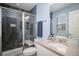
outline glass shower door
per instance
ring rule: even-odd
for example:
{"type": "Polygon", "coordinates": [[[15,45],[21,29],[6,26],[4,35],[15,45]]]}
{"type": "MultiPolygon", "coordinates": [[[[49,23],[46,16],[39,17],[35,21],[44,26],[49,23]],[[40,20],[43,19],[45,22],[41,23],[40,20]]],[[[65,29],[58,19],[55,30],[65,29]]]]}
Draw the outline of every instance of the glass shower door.
{"type": "MultiPolygon", "coordinates": [[[[4,8],[2,10],[2,52],[11,51],[13,51],[15,54],[16,55],[15,49],[14,51],[15,48],[16,50],[17,51],[18,51],[17,47],[18,48],[22,47],[22,16],[22,12],[16,11],[12,9],[8,9],[4,8]]],[[[16,53],[19,54],[17,53],[22,52],[22,48],[21,48],[19,52],[16,53]]],[[[9,55],[8,52],[7,54],[9,55]]],[[[12,55],[12,52],[11,53],[12,55]]],[[[14,54],[13,53],[13,55],[14,55],[14,54]]]]}
{"type": "Polygon", "coordinates": [[[1,35],[2,31],[2,19],[1,21],[2,17],[1,14],[2,16],[2,9],[0,7],[0,57],[2,54],[2,33],[1,35]]]}

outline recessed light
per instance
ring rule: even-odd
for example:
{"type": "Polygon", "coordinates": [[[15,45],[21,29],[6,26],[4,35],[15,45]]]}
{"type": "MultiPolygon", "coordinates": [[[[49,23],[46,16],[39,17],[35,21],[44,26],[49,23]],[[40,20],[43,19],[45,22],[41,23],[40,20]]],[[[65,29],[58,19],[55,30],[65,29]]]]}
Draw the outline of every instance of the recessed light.
{"type": "Polygon", "coordinates": [[[15,4],[18,6],[21,4],[17,3],[15,4]]]}
{"type": "Polygon", "coordinates": [[[49,3],[50,7],[52,4],[53,3],[49,3]]]}

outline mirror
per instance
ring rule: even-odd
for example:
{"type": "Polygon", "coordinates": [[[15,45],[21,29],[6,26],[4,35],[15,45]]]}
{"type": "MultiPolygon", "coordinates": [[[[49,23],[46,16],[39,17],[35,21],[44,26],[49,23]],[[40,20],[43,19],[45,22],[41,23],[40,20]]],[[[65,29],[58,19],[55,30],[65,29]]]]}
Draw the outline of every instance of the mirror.
{"type": "Polygon", "coordinates": [[[66,18],[66,14],[62,14],[58,16],[57,17],[57,33],[63,33],[64,34],[66,30],[66,20],[67,22],[66,18]]]}

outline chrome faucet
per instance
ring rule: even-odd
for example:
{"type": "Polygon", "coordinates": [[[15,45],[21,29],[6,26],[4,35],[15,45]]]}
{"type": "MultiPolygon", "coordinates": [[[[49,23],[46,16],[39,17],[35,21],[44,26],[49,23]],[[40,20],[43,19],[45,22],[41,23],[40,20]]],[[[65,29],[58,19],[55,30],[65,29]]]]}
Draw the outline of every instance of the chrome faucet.
{"type": "Polygon", "coordinates": [[[57,39],[55,38],[54,34],[51,33],[51,35],[49,35],[48,39],[50,40],[54,40],[53,41],[57,39]]]}

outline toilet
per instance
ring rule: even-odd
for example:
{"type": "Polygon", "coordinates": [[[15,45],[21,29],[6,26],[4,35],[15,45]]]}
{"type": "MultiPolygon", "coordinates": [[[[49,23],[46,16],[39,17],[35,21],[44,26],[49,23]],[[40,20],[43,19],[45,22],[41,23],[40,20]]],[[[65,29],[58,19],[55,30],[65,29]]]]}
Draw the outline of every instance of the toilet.
{"type": "Polygon", "coordinates": [[[36,54],[36,52],[37,52],[35,47],[30,47],[25,49],[24,48],[23,55],[24,56],[32,56],[36,54]]]}

